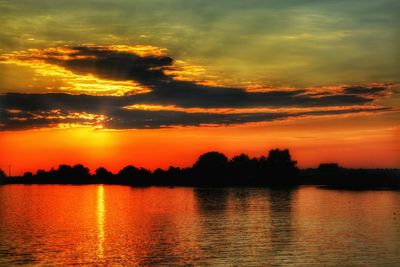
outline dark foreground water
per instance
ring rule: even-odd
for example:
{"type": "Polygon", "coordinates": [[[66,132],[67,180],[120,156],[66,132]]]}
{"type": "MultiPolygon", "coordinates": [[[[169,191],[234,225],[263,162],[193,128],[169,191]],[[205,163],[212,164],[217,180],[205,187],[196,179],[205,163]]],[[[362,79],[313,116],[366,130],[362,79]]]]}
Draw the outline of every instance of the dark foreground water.
{"type": "Polygon", "coordinates": [[[118,186],[36,186],[10,185],[0,187],[0,265],[9,266],[21,264],[32,265],[68,266],[75,265],[133,266],[140,265],[237,266],[400,266],[400,192],[380,191],[354,192],[323,190],[312,187],[303,187],[296,190],[236,189],[149,188],[141,189],[118,186]]]}

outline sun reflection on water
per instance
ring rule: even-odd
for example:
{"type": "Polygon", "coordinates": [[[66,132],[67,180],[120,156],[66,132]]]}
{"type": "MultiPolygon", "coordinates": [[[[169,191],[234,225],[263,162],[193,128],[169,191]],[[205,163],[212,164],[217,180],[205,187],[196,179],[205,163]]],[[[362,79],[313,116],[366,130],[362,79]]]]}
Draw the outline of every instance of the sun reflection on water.
{"type": "Polygon", "coordinates": [[[105,186],[101,185],[97,187],[97,211],[96,215],[97,221],[97,230],[98,242],[97,253],[99,258],[103,258],[104,252],[105,231],[104,229],[105,219],[105,215],[104,194],[104,187],[105,186]]]}

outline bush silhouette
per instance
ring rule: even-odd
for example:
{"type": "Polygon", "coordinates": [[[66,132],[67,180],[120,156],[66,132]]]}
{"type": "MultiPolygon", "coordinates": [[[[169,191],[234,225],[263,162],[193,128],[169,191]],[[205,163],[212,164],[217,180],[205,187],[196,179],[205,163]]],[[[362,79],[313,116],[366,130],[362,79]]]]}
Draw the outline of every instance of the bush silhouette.
{"type": "Polygon", "coordinates": [[[321,163],[318,168],[318,171],[323,172],[337,172],[341,170],[341,167],[336,163],[321,163]]]}
{"type": "Polygon", "coordinates": [[[0,179],[7,177],[6,176],[5,172],[1,169],[0,170],[0,179]]]}
{"type": "Polygon", "coordinates": [[[23,176],[25,178],[32,178],[33,176],[32,172],[25,172],[23,176]]]}

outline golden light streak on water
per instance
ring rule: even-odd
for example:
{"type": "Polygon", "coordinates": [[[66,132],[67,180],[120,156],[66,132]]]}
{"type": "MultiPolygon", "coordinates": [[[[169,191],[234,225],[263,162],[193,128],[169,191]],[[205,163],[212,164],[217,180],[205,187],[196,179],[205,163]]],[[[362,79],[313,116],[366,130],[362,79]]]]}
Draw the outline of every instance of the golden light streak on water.
{"type": "Polygon", "coordinates": [[[105,208],[104,191],[104,187],[105,186],[101,185],[97,187],[97,210],[96,214],[97,224],[97,235],[98,239],[97,254],[99,258],[103,258],[104,254],[105,231],[105,208]]]}

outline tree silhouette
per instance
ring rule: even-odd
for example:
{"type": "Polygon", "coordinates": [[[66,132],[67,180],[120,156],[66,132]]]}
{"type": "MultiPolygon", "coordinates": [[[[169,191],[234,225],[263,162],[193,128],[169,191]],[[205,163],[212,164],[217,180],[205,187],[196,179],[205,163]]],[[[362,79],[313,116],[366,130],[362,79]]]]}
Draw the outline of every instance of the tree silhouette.
{"type": "Polygon", "coordinates": [[[131,165],[129,165],[125,167],[118,172],[118,176],[119,176],[125,179],[131,179],[138,174],[139,169],[131,165]]]}
{"type": "Polygon", "coordinates": [[[223,154],[218,152],[209,152],[200,156],[196,162],[193,167],[194,174],[199,178],[201,183],[205,183],[208,185],[213,185],[222,184],[226,181],[227,177],[227,173],[228,161],[227,157],[223,154]]]}
{"type": "Polygon", "coordinates": [[[151,172],[143,168],[137,168],[131,165],[129,165],[120,170],[118,174],[117,174],[119,182],[124,183],[122,184],[128,183],[136,185],[148,185],[150,184],[150,180],[151,172]]]}
{"type": "Polygon", "coordinates": [[[196,184],[196,181],[194,180],[192,168],[182,168],[170,166],[167,170],[165,170],[158,168],[153,172],[151,176],[152,178],[152,183],[156,185],[167,186],[192,186],[196,184]]]}
{"type": "Polygon", "coordinates": [[[236,185],[251,184],[255,184],[258,176],[258,161],[256,158],[250,159],[248,155],[244,154],[242,154],[233,157],[229,162],[229,175],[236,185]]]}
{"type": "Polygon", "coordinates": [[[62,179],[75,179],[72,168],[71,166],[63,164],[64,165],[59,165],[58,170],[56,171],[57,173],[55,178],[62,179]]]}
{"type": "Polygon", "coordinates": [[[251,161],[248,155],[244,154],[239,154],[241,155],[235,156],[230,160],[229,165],[230,169],[232,170],[232,174],[239,176],[245,176],[247,175],[249,170],[252,166],[251,165],[251,161]]]}
{"type": "Polygon", "coordinates": [[[77,164],[72,167],[73,175],[78,178],[86,178],[90,176],[90,172],[89,169],[81,164],[77,164]]]}
{"type": "Polygon", "coordinates": [[[103,167],[100,167],[95,170],[95,177],[98,182],[102,182],[102,183],[110,181],[113,176],[113,174],[109,171],[103,167]]]}
{"type": "Polygon", "coordinates": [[[272,167],[276,169],[295,169],[296,167],[297,161],[293,161],[290,154],[288,149],[281,150],[279,149],[274,149],[269,151],[269,154],[267,159],[267,163],[272,167]]]}
{"type": "Polygon", "coordinates": [[[268,178],[270,178],[271,183],[277,185],[281,185],[294,184],[298,181],[293,180],[295,179],[298,173],[297,162],[292,160],[288,149],[281,150],[279,149],[270,150],[268,156],[264,162],[266,169],[266,174],[268,178]]]}

